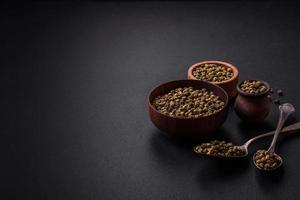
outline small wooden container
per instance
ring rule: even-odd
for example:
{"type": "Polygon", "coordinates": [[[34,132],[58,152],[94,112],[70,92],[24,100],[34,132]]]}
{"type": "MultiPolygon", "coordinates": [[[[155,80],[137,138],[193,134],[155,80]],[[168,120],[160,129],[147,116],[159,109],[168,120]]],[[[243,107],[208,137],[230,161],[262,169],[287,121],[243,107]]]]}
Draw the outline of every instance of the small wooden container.
{"type": "Polygon", "coordinates": [[[195,80],[177,80],[160,85],[153,89],[148,96],[148,109],[150,118],[153,123],[156,127],[164,132],[168,135],[175,138],[186,139],[198,139],[202,136],[216,131],[223,124],[227,117],[228,109],[228,97],[226,92],[220,87],[216,85],[212,84],[208,82],[195,80]],[[173,117],[163,114],[157,110],[155,108],[152,103],[157,96],[160,96],[165,94],[171,90],[180,87],[188,87],[190,86],[199,89],[205,88],[209,91],[214,92],[225,104],[223,109],[217,113],[206,117],[198,118],[191,118],[173,117]]]}
{"type": "Polygon", "coordinates": [[[268,83],[264,81],[259,81],[261,82],[268,88],[265,92],[257,94],[252,94],[242,91],[240,87],[243,82],[239,83],[237,87],[238,95],[235,101],[234,106],[235,111],[240,118],[245,121],[248,122],[254,123],[261,122],[267,117],[271,109],[272,102],[270,97],[268,97],[270,89],[270,87],[268,83]]]}
{"type": "Polygon", "coordinates": [[[195,68],[200,67],[205,64],[216,64],[221,65],[227,68],[231,68],[233,72],[233,77],[228,80],[220,82],[210,82],[217,85],[221,87],[227,92],[229,99],[231,99],[236,96],[237,92],[236,87],[238,83],[239,76],[239,72],[237,68],[233,65],[232,64],[220,61],[203,61],[201,62],[196,63],[189,67],[188,72],[188,79],[194,80],[198,80],[192,73],[195,68]]]}

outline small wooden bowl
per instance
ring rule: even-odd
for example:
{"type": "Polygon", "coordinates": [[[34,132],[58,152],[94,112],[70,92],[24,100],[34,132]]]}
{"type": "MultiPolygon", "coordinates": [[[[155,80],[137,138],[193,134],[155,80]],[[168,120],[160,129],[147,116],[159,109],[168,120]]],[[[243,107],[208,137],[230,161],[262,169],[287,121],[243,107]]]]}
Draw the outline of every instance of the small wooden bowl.
{"type": "Polygon", "coordinates": [[[199,80],[192,74],[193,70],[197,67],[201,67],[201,65],[206,64],[216,64],[221,65],[228,68],[231,68],[233,72],[233,77],[228,80],[220,82],[210,82],[217,85],[221,87],[227,92],[229,99],[231,99],[236,96],[237,92],[236,87],[238,83],[239,76],[239,72],[237,68],[233,65],[225,62],[219,61],[202,61],[204,62],[200,62],[196,63],[189,67],[188,72],[188,79],[195,80],[199,80]]]}
{"type": "Polygon", "coordinates": [[[252,81],[259,81],[264,84],[267,88],[265,92],[256,94],[253,94],[245,92],[241,89],[241,84],[245,81],[241,81],[237,86],[238,95],[235,101],[234,105],[234,109],[237,115],[244,121],[252,123],[256,123],[263,122],[270,112],[272,105],[272,101],[270,97],[268,97],[270,89],[270,85],[266,82],[261,80],[249,80],[252,81]]]}
{"type": "Polygon", "coordinates": [[[156,127],[169,135],[169,136],[182,139],[198,139],[207,134],[215,132],[224,122],[226,120],[228,112],[228,97],[226,92],[222,88],[218,86],[205,81],[193,80],[177,80],[160,85],[153,89],[148,96],[148,109],[150,118],[153,123],[156,127]],[[206,117],[198,118],[191,118],[173,117],[163,114],[157,110],[155,108],[152,103],[157,96],[163,95],[167,93],[171,90],[180,87],[188,87],[190,86],[199,89],[205,88],[209,91],[214,92],[225,104],[223,109],[217,113],[206,117]]]}

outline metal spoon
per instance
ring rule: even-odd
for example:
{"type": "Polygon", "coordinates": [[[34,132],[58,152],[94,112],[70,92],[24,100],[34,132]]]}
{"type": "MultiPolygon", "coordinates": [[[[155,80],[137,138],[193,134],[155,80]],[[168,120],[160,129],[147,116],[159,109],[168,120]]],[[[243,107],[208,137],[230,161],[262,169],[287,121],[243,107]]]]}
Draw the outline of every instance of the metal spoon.
{"type": "MultiPolygon", "coordinates": [[[[252,138],[246,142],[242,145],[238,146],[237,144],[236,147],[245,152],[243,155],[239,156],[226,156],[210,155],[203,153],[198,152],[196,149],[196,147],[194,147],[194,152],[197,152],[195,153],[200,154],[213,157],[226,158],[230,159],[231,158],[237,158],[246,157],[248,154],[248,148],[250,144],[258,139],[269,136],[273,135],[275,132],[276,131],[273,131],[263,134],[257,136],[252,138]]],[[[291,125],[284,127],[281,132],[284,133],[292,133],[300,130],[300,122],[298,122],[291,125]]]]}
{"type": "Polygon", "coordinates": [[[276,165],[276,167],[269,169],[262,168],[256,164],[255,159],[256,152],[253,157],[253,161],[255,165],[258,169],[266,171],[270,171],[274,170],[278,168],[282,165],[283,160],[282,159],[279,155],[275,153],[275,148],[278,137],[285,122],[290,115],[295,112],[295,109],[293,105],[289,103],[286,103],[279,106],[280,114],[279,120],[275,132],[272,142],[268,150],[267,151],[270,155],[274,155],[273,154],[278,158],[280,163],[276,165]]]}

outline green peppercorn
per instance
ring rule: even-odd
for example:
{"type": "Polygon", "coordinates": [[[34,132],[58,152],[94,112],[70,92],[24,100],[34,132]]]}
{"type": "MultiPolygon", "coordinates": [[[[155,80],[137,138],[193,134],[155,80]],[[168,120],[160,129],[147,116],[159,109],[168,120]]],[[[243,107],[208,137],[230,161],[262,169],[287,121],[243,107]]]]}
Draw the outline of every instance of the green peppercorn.
{"type": "Polygon", "coordinates": [[[255,153],[254,157],[254,161],[257,166],[262,169],[267,170],[271,170],[275,169],[281,164],[281,160],[279,156],[273,153],[271,153],[266,150],[259,150],[255,153]]]}
{"type": "Polygon", "coordinates": [[[220,82],[228,80],[232,78],[233,76],[233,72],[231,68],[223,66],[218,64],[212,63],[206,63],[208,64],[203,64],[195,68],[192,72],[193,76],[197,79],[202,80],[213,82],[220,82]]]}
{"type": "Polygon", "coordinates": [[[280,88],[279,90],[278,88],[277,93],[279,96],[283,96],[283,92],[280,88]]]}
{"type": "Polygon", "coordinates": [[[240,86],[240,89],[245,92],[247,93],[254,94],[258,94],[263,93],[267,91],[267,86],[263,83],[259,81],[251,80],[245,80],[245,82],[244,80],[240,86]]]}
{"type": "Polygon", "coordinates": [[[225,104],[219,97],[212,92],[208,91],[204,88],[199,90],[192,87],[186,87],[182,88],[177,88],[171,91],[164,95],[156,97],[153,102],[153,104],[156,109],[164,114],[175,117],[193,118],[204,117],[215,114],[220,111],[224,108],[225,104]]]}
{"type": "Polygon", "coordinates": [[[226,157],[237,157],[242,156],[246,154],[247,153],[238,146],[231,144],[233,143],[227,143],[224,141],[219,141],[215,140],[208,143],[203,143],[195,147],[194,150],[197,153],[205,154],[213,156],[226,157]]]}

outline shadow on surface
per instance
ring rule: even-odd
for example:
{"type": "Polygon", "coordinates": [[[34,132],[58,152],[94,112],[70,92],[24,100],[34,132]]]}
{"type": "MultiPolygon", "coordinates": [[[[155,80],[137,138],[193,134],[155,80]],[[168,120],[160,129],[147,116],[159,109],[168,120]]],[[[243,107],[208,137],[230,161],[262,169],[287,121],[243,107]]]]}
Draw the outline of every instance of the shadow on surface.
{"type": "Polygon", "coordinates": [[[273,130],[277,127],[273,127],[275,126],[269,122],[255,123],[249,123],[242,121],[241,120],[238,124],[238,129],[241,135],[243,135],[249,137],[254,137],[260,134],[262,134],[273,130]]]}
{"type": "Polygon", "coordinates": [[[255,178],[257,182],[263,190],[267,191],[272,190],[274,190],[275,185],[277,187],[281,185],[285,173],[284,166],[281,167],[275,171],[271,172],[266,172],[258,170],[256,170],[255,174],[255,178]]]}
{"type": "Polygon", "coordinates": [[[156,129],[151,132],[150,145],[150,152],[159,163],[160,165],[164,165],[176,164],[176,166],[189,166],[199,164],[200,158],[199,160],[199,155],[193,152],[193,147],[198,144],[204,142],[211,140],[219,139],[226,140],[226,135],[228,135],[225,130],[220,130],[215,133],[197,140],[182,140],[171,138],[164,133],[156,129]]]}
{"type": "Polygon", "coordinates": [[[281,135],[281,137],[279,139],[279,146],[282,142],[283,145],[286,141],[287,142],[291,140],[294,140],[295,138],[300,137],[300,129],[299,131],[295,131],[295,132],[288,133],[281,135]]]}
{"type": "Polygon", "coordinates": [[[230,141],[230,139],[228,136],[228,132],[224,129],[220,129],[212,134],[200,136],[200,137],[192,139],[187,139],[173,138],[169,136],[165,133],[159,130],[155,129],[153,129],[152,133],[151,131],[152,139],[151,137],[152,145],[155,149],[156,148],[158,144],[166,146],[174,147],[180,149],[192,149],[195,145],[212,140],[223,140],[230,141]]]}
{"type": "MultiPolygon", "coordinates": [[[[193,148],[196,143],[192,141],[187,141],[175,140],[164,135],[165,134],[158,130],[153,130],[151,134],[150,143],[150,152],[158,164],[159,170],[178,170],[186,173],[191,170],[195,170],[196,174],[195,173],[196,180],[204,189],[208,185],[221,183],[238,177],[242,174],[247,170],[249,166],[249,162],[248,157],[240,159],[227,160],[221,159],[217,159],[199,155],[193,152],[193,148]],[[199,173],[199,168],[201,169],[199,173]]],[[[215,139],[230,140],[225,138],[226,132],[225,130],[220,130],[217,134],[217,136],[214,134],[207,138],[207,140],[215,139]]]]}
{"type": "Polygon", "coordinates": [[[197,181],[201,187],[203,187],[207,189],[214,189],[213,185],[219,184],[223,184],[223,182],[227,182],[236,178],[240,177],[249,167],[249,160],[247,156],[246,158],[231,160],[215,160],[211,159],[209,163],[208,161],[205,166],[203,166],[199,172],[197,177],[197,181]]]}
{"type": "Polygon", "coordinates": [[[175,139],[170,137],[164,133],[156,129],[150,133],[151,135],[151,143],[154,150],[157,150],[163,148],[161,147],[168,148],[175,148],[185,150],[183,149],[187,150],[192,148],[195,142],[187,140],[183,140],[175,139]]]}
{"type": "Polygon", "coordinates": [[[193,166],[196,161],[193,156],[194,152],[193,151],[193,144],[191,143],[180,141],[173,140],[168,137],[161,132],[157,130],[153,130],[150,134],[151,134],[149,148],[149,152],[152,159],[157,164],[153,167],[157,167],[158,171],[163,171],[163,173],[168,172],[172,170],[179,172],[180,171],[184,171],[188,170],[192,166],[193,166]]]}

